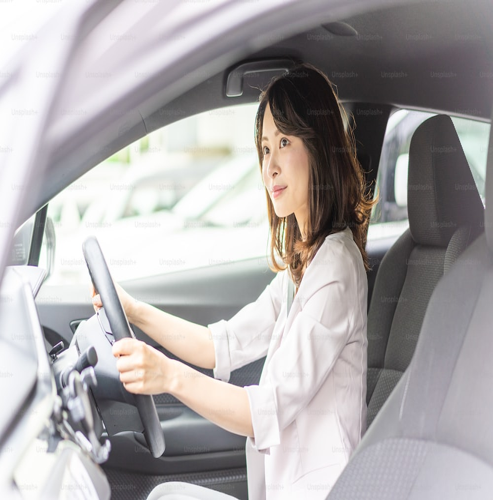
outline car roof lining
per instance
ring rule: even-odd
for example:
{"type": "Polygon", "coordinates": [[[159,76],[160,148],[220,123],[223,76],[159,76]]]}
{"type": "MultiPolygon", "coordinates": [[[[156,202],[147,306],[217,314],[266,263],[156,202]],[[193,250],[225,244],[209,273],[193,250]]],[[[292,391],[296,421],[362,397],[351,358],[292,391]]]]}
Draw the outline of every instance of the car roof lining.
{"type": "MultiPolygon", "coordinates": [[[[446,2],[439,1],[395,6],[343,19],[357,30],[360,38],[332,35],[320,25],[285,39],[278,35],[273,44],[237,61],[235,65],[244,61],[280,57],[289,57],[311,63],[325,72],[336,86],[339,97],[349,107],[358,102],[431,111],[489,121],[493,90],[492,56],[493,34],[488,21],[488,1],[480,0],[471,5],[455,0],[446,2]],[[471,74],[478,74],[474,68],[484,68],[485,78],[471,78],[471,74]],[[325,44],[324,50],[313,51],[313,44],[325,44]]],[[[228,98],[225,94],[226,77],[231,66],[208,78],[163,106],[159,93],[132,112],[115,120],[115,124],[85,143],[83,147],[54,162],[49,168],[57,172],[57,179],[41,191],[36,207],[40,208],[52,197],[107,157],[150,132],[193,114],[235,104],[258,102],[259,88],[264,88],[274,73],[265,73],[257,78],[250,78],[241,97],[228,98]],[[114,126],[119,127],[118,137],[114,140],[114,126]]]]}

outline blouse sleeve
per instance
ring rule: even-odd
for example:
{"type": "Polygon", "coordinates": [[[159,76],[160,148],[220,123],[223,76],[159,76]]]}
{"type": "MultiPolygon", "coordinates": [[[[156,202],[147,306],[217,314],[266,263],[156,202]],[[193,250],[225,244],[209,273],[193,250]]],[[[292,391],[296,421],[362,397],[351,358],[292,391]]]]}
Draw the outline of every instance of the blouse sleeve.
{"type": "Polygon", "coordinates": [[[270,447],[280,445],[280,433],[296,418],[298,414],[310,401],[321,387],[347,342],[353,320],[347,305],[349,301],[355,299],[348,296],[347,288],[342,281],[333,281],[316,291],[307,301],[294,320],[288,332],[284,332],[283,341],[270,360],[264,383],[260,386],[256,385],[246,386],[251,409],[254,438],[251,438],[252,447],[258,452],[270,454],[270,447]]]}
{"type": "Polygon", "coordinates": [[[223,320],[207,325],[211,332],[214,345],[216,365],[213,371],[214,378],[229,382],[231,372],[261,358],[267,354],[270,341],[282,304],[283,278],[285,270],[277,273],[255,302],[246,305],[229,320],[223,320]]]}

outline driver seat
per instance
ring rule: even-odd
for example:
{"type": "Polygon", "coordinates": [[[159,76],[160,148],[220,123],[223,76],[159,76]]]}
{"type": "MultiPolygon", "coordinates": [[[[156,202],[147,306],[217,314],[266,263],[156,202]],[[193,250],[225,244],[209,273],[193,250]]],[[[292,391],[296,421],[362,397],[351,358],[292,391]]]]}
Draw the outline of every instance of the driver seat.
{"type": "Polygon", "coordinates": [[[439,282],[433,293],[426,312],[415,353],[410,365],[379,413],[328,496],[329,500],[353,499],[382,500],[491,499],[493,495],[493,339],[491,328],[493,316],[493,128],[490,137],[486,183],[485,233],[478,237],[464,252],[439,282]]]}

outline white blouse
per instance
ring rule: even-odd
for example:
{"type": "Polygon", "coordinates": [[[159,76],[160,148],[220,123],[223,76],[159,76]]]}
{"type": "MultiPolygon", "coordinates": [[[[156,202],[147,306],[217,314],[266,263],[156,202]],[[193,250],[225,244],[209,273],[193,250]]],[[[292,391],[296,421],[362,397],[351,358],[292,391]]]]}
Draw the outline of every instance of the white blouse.
{"type": "Polygon", "coordinates": [[[245,306],[228,321],[222,320],[208,325],[213,337],[216,359],[214,377],[229,382],[231,372],[267,355],[259,385],[246,386],[250,405],[254,438],[247,438],[246,451],[249,498],[253,500],[301,499],[306,500],[324,500],[366,430],[367,316],[367,279],[361,255],[350,228],[328,236],[305,271],[300,287],[287,314],[288,270],[278,272],[256,301],[245,306]]]}

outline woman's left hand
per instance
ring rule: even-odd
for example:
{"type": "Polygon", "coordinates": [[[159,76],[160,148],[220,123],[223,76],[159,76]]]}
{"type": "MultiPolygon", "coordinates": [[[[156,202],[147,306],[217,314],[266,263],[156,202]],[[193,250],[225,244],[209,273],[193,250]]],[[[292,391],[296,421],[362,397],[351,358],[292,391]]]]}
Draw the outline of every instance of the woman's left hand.
{"type": "Polygon", "coordinates": [[[156,349],[141,341],[131,338],[124,338],[114,343],[112,350],[114,356],[118,358],[117,363],[117,368],[120,373],[120,379],[126,390],[132,393],[151,395],[169,392],[169,388],[172,377],[172,360],[156,349]]]}

